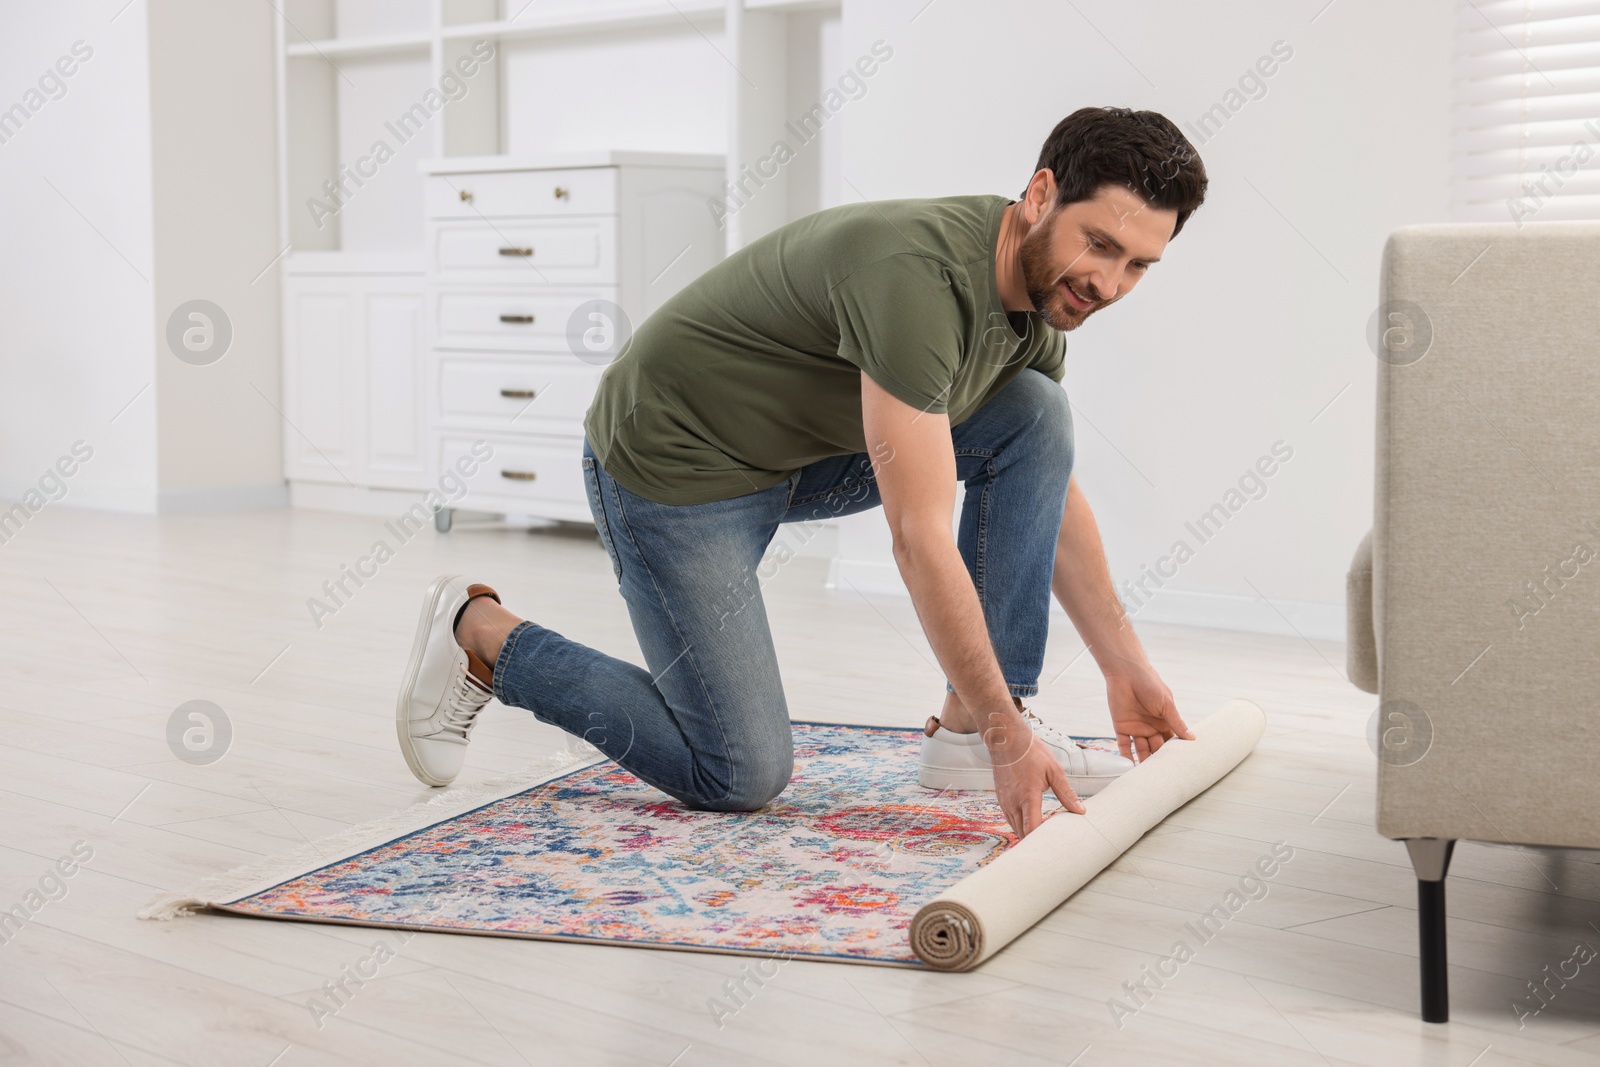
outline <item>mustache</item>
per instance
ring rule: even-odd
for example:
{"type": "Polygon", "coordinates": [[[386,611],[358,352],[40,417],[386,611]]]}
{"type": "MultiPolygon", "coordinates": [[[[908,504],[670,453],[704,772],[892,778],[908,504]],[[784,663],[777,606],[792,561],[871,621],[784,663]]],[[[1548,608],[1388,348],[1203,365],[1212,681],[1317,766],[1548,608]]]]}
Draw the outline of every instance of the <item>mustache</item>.
{"type": "MultiPolygon", "coordinates": [[[[1082,283],[1074,284],[1074,288],[1081,294],[1087,295],[1097,307],[1112,302],[1102,295],[1092,281],[1086,281],[1082,283]]],[[[1086,247],[1065,266],[1055,280],[1056,285],[1062,284],[1070,280],[1070,272],[1080,259],[1089,253],[1089,249],[1086,247]]]]}
{"type": "Polygon", "coordinates": [[[1075,281],[1065,272],[1057,278],[1057,284],[1068,284],[1079,294],[1088,298],[1097,306],[1107,302],[1106,298],[1098,290],[1093,281],[1075,281]]]}

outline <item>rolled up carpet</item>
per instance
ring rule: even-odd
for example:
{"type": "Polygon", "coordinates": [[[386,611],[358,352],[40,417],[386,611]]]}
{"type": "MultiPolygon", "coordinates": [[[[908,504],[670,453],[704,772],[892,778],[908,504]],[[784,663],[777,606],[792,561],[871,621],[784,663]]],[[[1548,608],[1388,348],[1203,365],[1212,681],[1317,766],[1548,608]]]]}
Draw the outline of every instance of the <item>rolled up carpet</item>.
{"type": "Polygon", "coordinates": [[[1252,751],[1265,729],[1265,712],[1251,701],[1233,700],[1190,728],[1195,740],[1167,742],[1145,762],[1084,803],[1087,815],[1058,812],[1016,845],[921,908],[913,918],[909,932],[913,951],[923,963],[938,970],[965,971],[982,963],[1055,909],[1171,813],[1219,781],[1252,751]]]}

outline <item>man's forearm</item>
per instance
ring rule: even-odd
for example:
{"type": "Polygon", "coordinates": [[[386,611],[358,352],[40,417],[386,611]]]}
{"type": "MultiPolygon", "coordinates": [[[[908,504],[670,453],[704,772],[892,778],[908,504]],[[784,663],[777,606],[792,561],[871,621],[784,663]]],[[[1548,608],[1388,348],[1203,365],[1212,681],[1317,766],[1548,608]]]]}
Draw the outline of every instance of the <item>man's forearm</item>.
{"type": "Polygon", "coordinates": [[[1112,583],[1102,543],[1093,514],[1075,479],[1070,480],[1067,501],[1057,542],[1052,584],[1053,591],[1104,673],[1111,674],[1146,662],[1145,654],[1112,583]]]}
{"type": "Polygon", "coordinates": [[[895,557],[922,625],[939,662],[962,704],[974,714],[991,745],[1003,742],[1001,737],[989,737],[987,731],[999,726],[1009,733],[1023,725],[993,650],[981,605],[954,540],[934,532],[925,537],[905,537],[895,543],[895,557]]]}

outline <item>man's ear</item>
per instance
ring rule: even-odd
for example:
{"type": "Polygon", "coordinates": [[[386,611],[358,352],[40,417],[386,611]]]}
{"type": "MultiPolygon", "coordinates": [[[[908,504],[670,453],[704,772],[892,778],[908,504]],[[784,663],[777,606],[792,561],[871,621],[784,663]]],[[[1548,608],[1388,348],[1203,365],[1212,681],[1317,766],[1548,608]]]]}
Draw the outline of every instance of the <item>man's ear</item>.
{"type": "Polygon", "coordinates": [[[1031,179],[1023,197],[1024,216],[1029,225],[1035,224],[1048,213],[1056,198],[1057,186],[1053,172],[1047,168],[1039,170],[1031,179]]]}

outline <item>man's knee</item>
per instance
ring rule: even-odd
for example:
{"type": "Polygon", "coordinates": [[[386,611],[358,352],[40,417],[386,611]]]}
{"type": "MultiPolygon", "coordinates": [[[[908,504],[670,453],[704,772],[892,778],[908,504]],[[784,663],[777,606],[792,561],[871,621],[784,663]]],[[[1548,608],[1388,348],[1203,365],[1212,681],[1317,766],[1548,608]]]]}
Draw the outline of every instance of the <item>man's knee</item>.
{"type": "Polygon", "coordinates": [[[1016,383],[1024,393],[1027,407],[1034,413],[1037,422],[1042,426],[1053,428],[1066,427],[1070,433],[1071,419],[1070,407],[1065,390],[1061,385],[1042,373],[1030,369],[1019,375],[1016,383]]]}
{"type": "Polygon", "coordinates": [[[718,812],[739,813],[756,812],[778,796],[787,785],[787,780],[782,783],[770,785],[752,783],[743,787],[737,787],[721,799],[700,805],[704,810],[718,812]]]}
{"type": "Polygon", "coordinates": [[[766,764],[744,768],[742,774],[737,774],[726,798],[718,806],[718,810],[748,812],[759,810],[777,797],[788,786],[792,773],[792,753],[779,765],[766,764]]]}
{"type": "Polygon", "coordinates": [[[725,786],[694,806],[705,810],[729,812],[748,812],[760,809],[779,795],[788,786],[793,770],[793,747],[791,738],[785,737],[781,746],[775,743],[762,746],[751,746],[749,751],[728,765],[725,786]]]}
{"type": "Polygon", "coordinates": [[[1028,437],[1037,438],[1043,448],[1064,456],[1069,467],[1073,451],[1073,425],[1070,405],[1065,391],[1060,384],[1041,373],[1030,369],[1022,373],[1014,384],[1020,389],[1023,403],[1031,418],[1028,428],[1028,437]]]}

